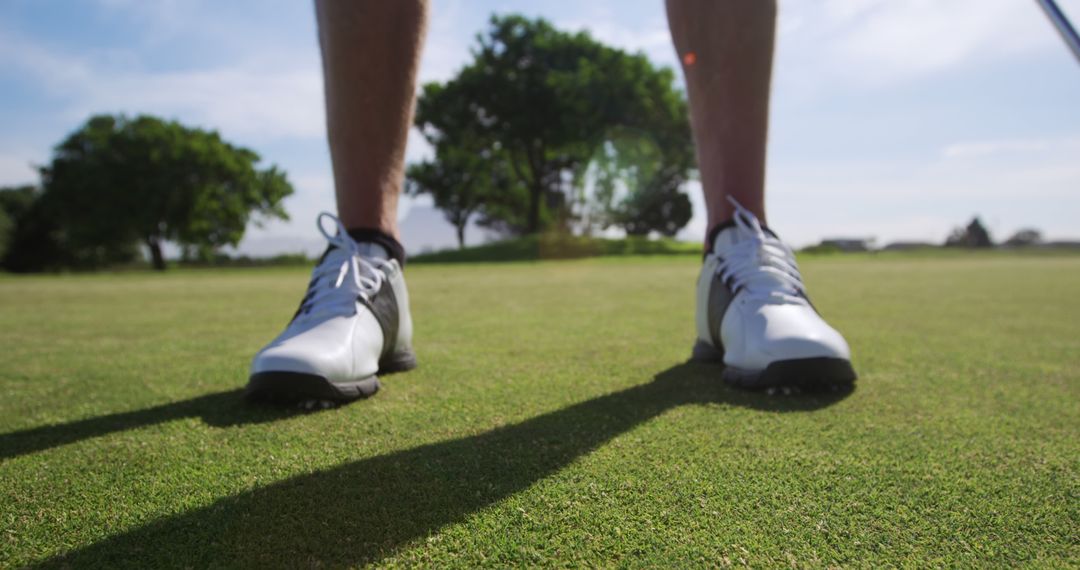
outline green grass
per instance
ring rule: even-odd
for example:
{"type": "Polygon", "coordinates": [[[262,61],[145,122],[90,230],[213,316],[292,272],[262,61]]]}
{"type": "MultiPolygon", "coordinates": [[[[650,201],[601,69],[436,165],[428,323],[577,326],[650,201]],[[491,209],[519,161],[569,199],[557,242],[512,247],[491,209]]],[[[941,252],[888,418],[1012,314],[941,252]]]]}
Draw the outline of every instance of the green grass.
{"type": "Polygon", "coordinates": [[[692,288],[699,262],[691,256],[483,265],[422,265],[408,268],[421,368],[384,379],[384,390],[373,399],[335,410],[306,414],[246,405],[239,398],[249,358],[289,318],[308,277],[302,269],[261,269],[0,279],[0,567],[338,567],[375,563],[387,566],[859,566],[1077,567],[1080,544],[1080,256],[929,256],[810,257],[802,264],[817,306],[850,340],[860,378],[856,392],[845,396],[788,398],[736,392],[719,385],[717,368],[684,363],[692,341],[692,288]]]}
{"type": "Polygon", "coordinates": [[[452,249],[417,255],[410,258],[411,264],[441,263],[527,261],[634,255],[641,256],[666,255],[677,255],[702,256],[701,243],[677,241],[673,239],[651,239],[633,236],[619,239],[611,239],[577,236],[559,233],[524,236],[456,250],[452,249]]]}

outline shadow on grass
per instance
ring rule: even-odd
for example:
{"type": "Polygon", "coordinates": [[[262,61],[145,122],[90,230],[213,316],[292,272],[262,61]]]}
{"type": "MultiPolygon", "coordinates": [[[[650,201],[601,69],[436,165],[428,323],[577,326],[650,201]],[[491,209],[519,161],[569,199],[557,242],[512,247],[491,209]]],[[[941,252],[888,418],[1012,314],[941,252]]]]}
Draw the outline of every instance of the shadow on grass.
{"type": "Polygon", "coordinates": [[[771,412],[805,412],[822,408],[843,399],[847,393],[786,398],[730,390],[719,386],[715,366],[687,363],[667,369],[650,382],[480,434],[423,446],[349,463],[332,469],[295,477],[219,501],[209,506],[152,523],[79,550],[40,563],[39,567],[129,567],[138,568],[226,566],[282,567],[355,565],[381,560],[413,542],[527,488],[617,436],[673,408],[684,405],[717,403],[755,408],[771,412]]]}
{"type": "Polygon", "coordinates": [[[61,424],[46,426],[0,435],[0,460],[6,459],[121,431],[135,429],[180,419],[198,417],[210,425],[221,427],[272,421],[301,413],[297,410],[250,406],[243,401],[241,389],[202,396],[179,402],[162,405],[135,411],[118,413],[61,424]]]}

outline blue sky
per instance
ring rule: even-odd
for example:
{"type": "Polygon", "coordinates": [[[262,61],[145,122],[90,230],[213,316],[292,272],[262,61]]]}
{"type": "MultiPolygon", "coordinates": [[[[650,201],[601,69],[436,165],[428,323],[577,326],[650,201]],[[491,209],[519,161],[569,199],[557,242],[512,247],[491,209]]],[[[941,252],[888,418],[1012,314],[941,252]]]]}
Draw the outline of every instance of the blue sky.
{"type": "MultiPolygon", "coordinates": [[[[770,223],[790,243],[803,246],[829,236],[874,236],[881,243],[896,240],[942,240],[951,228],[979,213],[998,239],[1028,225],[1040,228],[1051,238],[1080,237],[1080,69],[1032,0],[781,0],[768,175],[770,223]]],[[[312,6],[303,0],[3,0],[0,9],[0,186],[35,181],[32,165],[47,162],[51,147],[91,114],[101,112],[152,113],[219,130],[228,140],[250,147],[287,170],[298,191],[286,204],[293,220],[251,229],[239,249],[254,254],[321,249],[313,220],[319,211],[333,209],[332,186],[324,132],[320,71],[312,6]]],[[[544,16],[562,28],[590,30],[597,39],[647,55],[661,65],[675,66],[661,0],[520,1],[434,0],[431,28],[421,70],[422,81],[445,80],[468,60],[470,45],[492,11],[544,16]]],[[[406,246],[413,251],[452,243],[452,232],[423,200],[406,200],[400,214],[406,246]]],[[[695,216],[681,237],[697,240],[704,230],[703,205],[694,190],[695,216]]],[[[429,152],[414,135],[407,155],[416,160],[429,152]]],[[[1060,0],[1074,21],[1080,20],[1080,0],[1060,0]]]]}

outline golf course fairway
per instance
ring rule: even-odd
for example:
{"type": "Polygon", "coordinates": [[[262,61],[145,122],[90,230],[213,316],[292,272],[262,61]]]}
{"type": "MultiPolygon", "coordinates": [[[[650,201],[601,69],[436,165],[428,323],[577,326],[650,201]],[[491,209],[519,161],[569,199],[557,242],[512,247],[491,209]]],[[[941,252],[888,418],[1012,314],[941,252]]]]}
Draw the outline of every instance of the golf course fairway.
{"type": "Polygon", "coordinates": [[[502,264],[417,264],[407,266],[419,369],[386,377],[374,398],[314,413],[248,404],[241,397],[251,355],[287,323],[305,289],[309,272],[303,268],[219,269],[0,278],[0,567],[178,567],[521,566],[798,567],[926,566],[1076,567],[1080,547],[1080,255],[963,254],[833,255],[800,259],[814,306],[849,340],[859,378],[852,393],[792,396],[741,392],[722,386],[716,366],[687,363],[694,336],[693,291],[700,260],[693,256],[626,257],[502,264]]]}

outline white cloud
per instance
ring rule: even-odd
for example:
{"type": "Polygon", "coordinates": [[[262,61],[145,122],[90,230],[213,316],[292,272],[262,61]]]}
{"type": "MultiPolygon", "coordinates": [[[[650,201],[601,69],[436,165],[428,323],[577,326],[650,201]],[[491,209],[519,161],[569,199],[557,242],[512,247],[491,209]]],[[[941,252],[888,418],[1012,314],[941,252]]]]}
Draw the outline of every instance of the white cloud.
{"type": "Polygon", "coordinates": [[[434,149],[426,140],[421,132],[414,127],[409,130],[407,141],[406,154],[406,162],[411,163],[420,162],[434,157],[434,149]]]}
{"type": "Polygon", "coordinates": [[[941,152],[941,159],[928,165],[924,171],[938,179],[948,187],[941,190],[958,195],[1001,197],[1016,196],[1021,190],[1027,196],[1051,199],[1071,197],[1080,183],[1080,136],[1037,139],[1010,139],[966,142],[947,145],[941,152]]]}
{"type": "Polygon", "coordinates": [[[280,65],[248,62],[183,71],[146,71],[136,64],[137,58],[132,54],[107,53],[90,55],[67,53],[51,49],[37,42],[7,34],[0,39],[0,65],[16,69],[23,78],[32,78],[48,96],[63,102],[57,114],[70,123],[84,120],[89,114],[105,112],[146,113],[178,118],[190,123],[216,129],[245,140],[263,141],[284,138],[316,138],[324,135],[321,71],[316,65],[307,65],[294,61],[280,65]]]}
{"type": "Polygon", "coordinates": [[[11,151],[9,152],[0,152],[0,186],[7,186],[27,184],[36,184],[39,178],[35,166],[44,162],[36,158],[33,153],[25,151],[11,151]]]}
{"type": "MultiPolygon", "coordinates": [[[[322,78],[313,31],[309,46],[254,44],[216,65],[183,70],[146,70],[135,48],[127,52],[94,51],[74,53],[53,49],[40,42],[10,34],[0,35],[0,66],[11,66],[36,82],[52,96],[67,101],[61,113],[70,121],[81,121],[92,113],[108,112],[147,113],[179,118],[186,122],[220,130],[231,136],[256,142],[288,138],[321,139],[325,132],[322,78]]],[[[448,80],[469,58],[468,46],[473,34],[460,28],[463,6],[460,0],[435,2],[420,71],[420,82],[448,80]]],[[[147,37],[198,32],[230,45],[235,41],[226,22],[208,22],[203,13],[199,22],[193,22],[193,7],[175,1],[147,3],[128,0],[99,0],[103,7],[145,23],[153,31],[147,37]],[[226,28],[218,32],[207,28],[226,28]]],[[[417,137],[410,137],[410,160],[426,156],[426,143],[417,137]]]]}
{"type": "Polygon", "coordinates": [[[452,78],[460,68],[466,64],[470,56],[468,48],[476,30],[467,30],[462,27],[465,7],[461,0],[439,0],[432,3],[427,37],[423,51],[419,73],[419,84],[435,81],[441,82],[452,78]]]}
{"type": "Polygon", "coordinates": [[[568,30],[587,30],[594,39],[603,43],[618,47],[632,53],[642,52],[654,63],[671,67],[677,67],[677,59],[671,43],[670,34],[665,21],[655,22],[647,22],[644,27],[637,28],[620,25],[610,18],[598,18],[587,21],[573,20],[558,22],[557,27],[568,30]]]}
{"type": "Polygon", "coordinates": [[[197,0],[156,0],[149,2],[142,0],[96,0],[97,4],[103,8],[106,12],[131,18],[139,23],[144,30],[143,38],[156,42],[182,33],[190,28],[191,16],[197,14],[202,16],[204,26],[208,23],[205,17],[209,11],[205,3],[197,0]]]}
{"type": "Polygon", "coordinates": [[[61,90],[66,86],[90,80],[90,71],[83,58],[75,55],[62,56],[33,41],[18,37],[5,30],[0,30],[0,68],[11,67],[31,76],[50,90],[61,90]]]}
{"type": "Polygon", "coordinates": [[[1021,52],[1039,45],[1045,33],[1032,25],[1040,16],[1031,6],[1008,0],[971,0],[944,2],[937,0],[913,0],[902,2],[881,0],[876,8],[855,21],[844,38],[835,44],[838,54],[851,62],[862,63],[861,72],[876,72],[879,78],[916,75],[945,69],[979,57],[990,57],[1021,52]]]}
{"type": "Polygon", "coordinates": [[[1049,236],[1075,237],[1075,195],[1080,179],[1080,136],[1036,141],[1042,147],[1036,151],[1022,144],[963,143],[960,154],[929,160],[898,160],[859,163],[840,159],[830,162],[784,163],[770,169],[769,218],[784,238],[799,246],[817,242],[823,235],[876,236],[880,243],[896,240],[942,240],[951,228],[980,213],[999,235],[1003,229],[1031,225],[1042,228],[1049,236]]]}
{"type": "MultiPolygon", "coordinates": [[[[911,80],[971,64],[979,64],[1045,50],[1061,50],[1060,42],[1035,3],[1014,0],[818,0],[789,0],[781,3],[778,21],[779,45],[777,74],[781,79],[815,84],[821,92],[841,87],[836,81],[849,85],[879,87],[911,80]]],[[[609,3],[589,4],[589,18],[559,19],[558,26],[567,29],[586,29],[598,40],[632,51],[641,51],[660,64],[677,66],[662,10],[658,7],[655,17],[629,24],[613,16],[615,7],[609,3]]],[[[1061,3],[1068,12],[1080,13],[1080,0],[1066,0],[1061,3]]]]}
{"type": "Polygon", "coordinates": [[[1048,149],[1052,143],[1046,140],[1030,139],[1014,139],[1012,140],[1002,140],[963,142],[951,144],[942,149],[941,154],[944,158],[954,159],[971,158],[980,158],[988,155],[1022,153],[1043,151],[1048,149]]]}
{"type": "Polygon", "coordinates": [[[74,117],[83,117],[92,112],[106,110],[134,111],[182,117],[192,122],[221,130],[233,136],[261,140],[284,138],[322,138],[325,133],[320,72],[312,69],[263,70],[239,68],[223,68],[201,71],[148,74],[121,74],[100,77],[77,86],[83,91],[80,99],[67,110],[74,117]]]}
{"type": "MultiPolygon", "coordinates": [[[[1052,29],[1034,2],[1011,0],[830,0],[823,4],[817,0],[793,0],[780,6],[788,19],[801,22],[782,35],[779,42],[778,77],[805,90],[824,92],[837,88],[837,83],[854,86],[885,87],[971,65],[979,65],[1052,49],[1062,49],[1052,29]]],[[[1067,4],[1080,7],[1080,0],[1070,0],[1067,4]]]]}
{"type": "Polygon", "coordinates": [[[785,10],[780,10],[778,15],[777,28],[777,35],[781,37],[795,33],[801,29],[805,23],[805,19],[797,15],[793,15],[785,10]]]}

